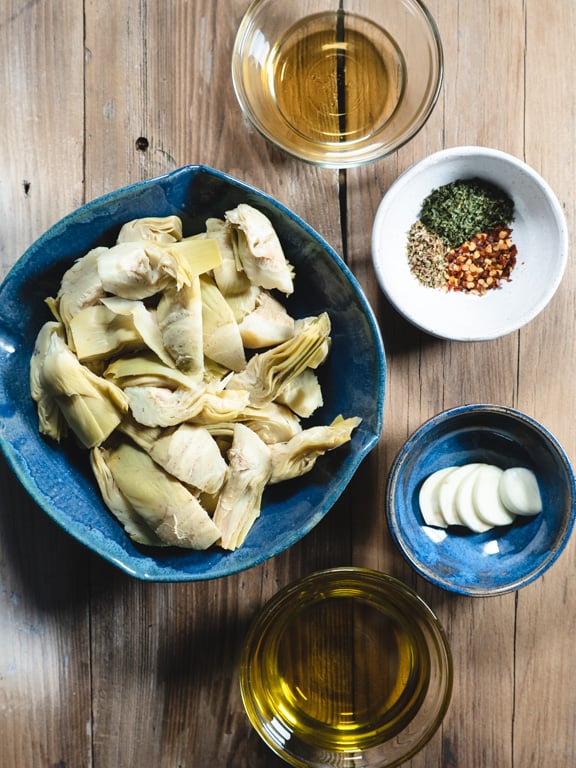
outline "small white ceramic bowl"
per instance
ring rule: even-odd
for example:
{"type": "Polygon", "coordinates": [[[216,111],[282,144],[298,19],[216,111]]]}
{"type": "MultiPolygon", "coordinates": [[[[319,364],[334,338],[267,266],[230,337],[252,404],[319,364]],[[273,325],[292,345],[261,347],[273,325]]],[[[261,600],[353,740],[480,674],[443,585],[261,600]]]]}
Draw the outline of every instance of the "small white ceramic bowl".
{"type": "Polygon", "coordinates": [[[396,180],[385,195],[376,214],[372,237],[372,256],[376,275],[383,292],[398,312],[418,328],[437,337],[462,341],[475,341],[495,339],[517,330],[537,316],[552,298],[560,283],[566,267],[568,247],[567,225],[560,203],[547,182],[529,166],[512,155],[491,148],[463,146],[437,152],[416,163],[396,180]],[[459,179],[478,178],[498,186],[513,199],[515,209],[511,236],[518,249],[517,261],[509,281],[480,297],[423,286],[410,270],[407,257],[407,235],[413,223],[418,220],[423,202],[434,189],[459,179]]]}

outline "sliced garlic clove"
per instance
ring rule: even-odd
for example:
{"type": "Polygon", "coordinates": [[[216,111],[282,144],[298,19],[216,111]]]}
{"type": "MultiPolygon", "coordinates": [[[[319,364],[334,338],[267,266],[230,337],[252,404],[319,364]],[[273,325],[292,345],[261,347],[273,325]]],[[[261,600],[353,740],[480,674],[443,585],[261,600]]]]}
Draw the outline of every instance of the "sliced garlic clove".
{"type": "Polygon", "coordinates": [[[494,527],[492,524],[488,523],[480,518],[475,507],[473,493],[478,473],[487,465],[482,464],[478,464],[475,469],[463,478],[458,487],[456,494],[455,502],[457,515],[460,520],[462,525],[477,533],[482,533],[494,527]]]}
{"type": "Polygon", "coordinates": [[[500,467],[492,465],[485,465],[476,475],[473,491],[473,502],[478,517],[486,523],[495,526],[507,525],[513,522],[515,515],[506,508],[502,502],[499,491],[499,486],[503,471],[500,467]]]}
{"type": "Polygon", "coordinates": [[[478,467],[478,463],[471,463],[466,465],[460,466],[452,473],[447,476],[442,483],[439,490],[439,503],[442,516],[448,525],[461,525],[463,524],[459,517],[456,504],[456,495],[461,482],[478,467]]]}
{"type": "Polygon", "coordinates": [[[532,516],[541,512],[543,508],[542,499],[535,474],[529,469],[522,467],[514,467],[503,471],[499,484],[499,493],[502,501],[508,510],[518,515],[532,516]]]}
{"type": "Polygon", "coordinates": [[[446,528],[447,524],[441,512],[439,502],[439,490],[442,483],[447,476],[458,467],[450,466],[445,468],[440,469],[428,476],[422,485],[419,494],[419,502],[420,510],[426,524],[430,526],[437,527],[446,528]]]}

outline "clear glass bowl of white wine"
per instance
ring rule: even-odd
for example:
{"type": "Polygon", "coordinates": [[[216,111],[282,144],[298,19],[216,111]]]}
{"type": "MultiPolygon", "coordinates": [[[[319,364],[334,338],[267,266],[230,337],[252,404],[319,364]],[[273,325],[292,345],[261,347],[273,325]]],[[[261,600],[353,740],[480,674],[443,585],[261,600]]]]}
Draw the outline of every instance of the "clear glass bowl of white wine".
{"type": "Polygon", "coordinates": [[[259,132],[290,155],[319,166],[341,168],[363,165],[389,155],[410,140],[424,125],[437,102],[443,78],[443,50],[436,23],[423,3],[418,0],[254,0],[243,17],[235,39],[232,57],[232,78],[237,98],[244,113],[259,132]]]}
{"type": "Polygon", "coordinates": [[[249,628],[241,659],[240,684],[243,702],[251,723],[264,742],[287,763],[298,768],[395,768],[421,750],[439,728],[450,703],[453,678],[452,656],[443,627],[431,609],[411,588],[391,576],[365,568],[343,567],[318,571],[283,588],[260,610],[249,628]]]}

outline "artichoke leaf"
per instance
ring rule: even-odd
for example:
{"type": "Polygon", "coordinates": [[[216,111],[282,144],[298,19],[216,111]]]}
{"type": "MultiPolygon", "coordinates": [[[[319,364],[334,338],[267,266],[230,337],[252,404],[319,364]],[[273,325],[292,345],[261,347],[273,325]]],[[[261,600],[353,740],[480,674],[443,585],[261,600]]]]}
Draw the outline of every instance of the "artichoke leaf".
{"type": "Polygon", "coordinates": [[[240,371],[245,367],[246,363],[244,348],[237,322],[229,305],[214,281],[206,276],[200,278],[202,301],[203,343],[204,353],[208,358],[234,371],[240,371]]]}
{"type": "Polygon", "coordinates": [[[201,424],[235,420],[248,404],[249,394],[244,391],[213,390],[208,387],[199,387],[195,390],[179,388],[175,390],[161,387],[136,386],[124,388],[124,392],[127,396],[132,414],[136,421],[145,426],[157,427],[155,426],[167,427],[190,421],[201,424]]]}
{"type": "Polygon", "coordinates": [[[227,467],[216,442],[208,430],[203,427],[185,423],[171,429],[146,428],[126,418],[119,429],[141,448],[147,452],[153,460],[167,472],[184,483],[208,494],[215,494],[220,490],[226,477],[227,467]]]}
{"type": "Polygon", "coordinates": [[[240,415],[238,420],[242,422],[258,435],[267,444],[286,441],[303,431],[299,418],[287,407],[273,401],[264,405],[256,407],[248,405],[240,415]]]}
{"type": "Polygon", "coordinates": [[[244,389],[250,391],[250,400],[253,405],[262,405],[275,399],[286,383],[298,376],[308,367],[315,368],[325,359],[327,347],[329,343],[330,321],[327,312],[297,324],[294,337],[264,352],[255,354],[249,361],[244,370],[231,376],[227,383],[227,389],[244,389]]]}
{"type": "MultiPolygon", "coordinates": [[[[109,249],[105,247],[98,247],[91,250],[82,257],[76,260],[72,266],[63,275],[56,298],[48,297],[46,302],[55,318],[62,321],[68,334],[68,329],[71,319],[84,308],[98,303],[105,294],[98,272],[97,264],[99,257],[109,249]]],[[[69,336],[66,341],[71,344],[69,336]]]]}
{"type": "Polygon", "coordinates": [[[50,321],[44,324],[37,336],[30,364],[30,385],[31,395],[37,406],[40,433],[52,438],[58,442],[68,434],[68,425],[52,393],[46,390],[43,378],[43,369],[44,361],[50,347],[51,336],[58,333],[62,337],[65,333],[63,326],[60,322],[50,321]]]}
{"type": "Polygon", "coordinates": [[[101,299],[101,303],[116,314],[120,316],[130,317],[144,345],[153,352],[165,365],[175,367],[174,361],[164,345],[161,331],[158,322],[156,310],[147,308],[143,301],[112,296],[101,299]]]}
{"type": "Polygon", "coordinates": [[[219,266],[222,262],[222,256],[219,244],[216,240],[207,238],[200,234],[185,238],[180,242],[169,247],[170,252],[176,255],[187,262],[189,273],[196,277],[211,271],[219,266]]]}
{"type": "Polygon", "coordinates": [[[178,480],[164,471],[147,453],[127,442],[120,442],[116,447],[101,450],[101,458],[106,463],[118,489],[138,516],[164,544],[193,549],[206,550],[220,538],[220,531],[194,495],[178,480]]]}
{"type": "Polygon", "coordinates": [[[270,446],[272,462],[272,470],[269,482],[273,484],[300,476],[310,471],[319,456],[342,445],[350,440],[352,432],[360,423],[361,419],[357,417],[344,419],[339,415],[330,425],[310,427],[294,437],[286,443],[278,443],[270,446]]]}
{"type": "Polygon", "coordinates": [[[293,269],[285,257],[280,241],[270,221],[262,212],[247,204],[243,203],[225,213],[225,218],[232,229],[232,240],[235,254],[248,278],[254,284],[269,289],[277,289],[288,295],[294,292],[293,269]]]}
{"type": "Polygon", "coordinates": [[[233,247],[230,228],[224,220],[215,218],[208,218],[205,224],[206,228],[205,236],[216,241],[220,249],[222,260],[220,265],[213,268],[213,276],[219,289],[226,298],[245,293],[251,286],[250,282],[241,267],[237,262],[233,247]]]}
{"type": "Polygon", "coordinates": [[[157,318],[164,345],[179,369],[199,380],[203,378],[204,364],[203,327],[203,316],[202,297],[199,278],[194,275],[190,285],[179,289],[170,288],[164,291],[157,308],[157,318]]]}
{"type": "Polygon", "coordinates": [[[225,296],[227,302],[231,309],[237,323],[240,324],[247,315],[255,310],[257,301],[262,289],[258,286],[250,284],[248,288],[244,292],[233,295],[225,296]]]}
{"type": "Polygon", "coordinates": [[[214,437],[223,438],[232,438],[235,424],[241,422],[257,434],[264,443],[269,444],[288,441],[303,430],[299,419],[288,407],[272,402],[262,406],[256,407],[248,405],[238,416],[236,421],[225,422],[221,421],[208,424],[205,426],[214,437]]]}
{"type": "Polygon", "coordinates": [[[260,514],[262,497],[272,469],[270,453],[270,449],[252,430],[239,422],[235,426],[232,445],[228,453],[229,473],[219,497],[212,521],[221,529],[220,547],[233,551],[243,543],[251,527],[260,514]]]}
{"type": "Polygon", "coordinates": [[[143,353],[143,354],[126,357],[120,357],[112,361],[103,372],[104,377],[123,389],[130,386],[149,386],[167,388],[174,390],[180,387],[185,388],[196,388],[198,383],[194,378],[189,376],[172,365],[166,365],[152,355],[143,353]]]}
{"type": "MultiPolygon", "coordinates": [[[[42,412],[52,413],[54,407],[50,400],[58,407],[71,430],[85,447],[91,448],[102,443],[117,427],[128,408],[128,400],[121,389],[97,375],[81,364],[62,338],[61,326],[50,323],[37,338],[31,365],[33,399],[43,401],[42,412]]],[[[53,422],[46,433],[53,435],[53,422]]],[[[40,431],[47,425],[41,424],[40,431]]]]}
{"type": "Polygon", "coordinates": [[[297,376],[286,383],[280,391],[276,399],[277,403],[285,405],[301,418],[309,418],[317,409],[323,405],[323,396],[321,387],[316,373],[310,368],[306,368],[297,376]]]}
{"type": "Polygon", "coordinates": [[[214,438],[226,440],[231,443],[233,437],[236,421],[221,421],[210,424],[206,424],[205,427],[214,438]]]}
{"type": "Polygon", "coordinates": [[[163,244],[150,241],[132,241],[119,243],[99,255],[97,261],[98,275],[105,291],[114,295],[129,299],[145,299],[170,287],[178,289],[191,284],[193,277],[211,269],[222,261],[217,242],[199,239],[191,239],[170,244],[163,244]]]}
{"type": "Polygon", "coordinates": [[[205,391],[200,400],[200,407],[195,415],[190,420],[197,424],[208,425],[230,420],[238,420],[241,414],[243,413],[249,402],[249,393],[242,390],[229,391],[225,390],[213,392],[209,391],[205,391]]]}
{"type": "Polygon", "coordinates": [[[128,500],[121,492],[118,487],[105,459],[106,451],[98,447],[91,450],[90,459],[91,467],[105,504],[122,525],[130,538],[137,543],[152,546],[167,546],[164,542],[154,533],[136,512],[128,500]]]}
{"type": "Polygon", "coordinates": [[[130,242],[148,240],[162,244],[178,242],[182,239],[182,223],[180,218],[174,215],[163,217],[147,217],[135,219],[127,222],[122,226],[117,238],[117,243],[130,242]]]}
{"type": "Polygon", "coordinates": [[[266,347],[273,346],[288,340],[294,336],[295,328],[294,320],[289,314],[284,306],[266,291],[262,289],[257,298],[255,308],[243,318],[239,325],[240,334],[245,348],[250,349],[260,349],[266,347]]]}
{"type": "Polygon", "coordinates": [[[211,385],[216,385],[221,384],[223,388],[225,382],[231,374],[230,369],[205,356],[204,363],[204,383],[211,385]]]}
{"type": "Polygon", "coordinates": [[[69,328],[72,348],[81,362],[91,362],[108,358],[129,350],[138,351],[144,346],[141,336],[135,327],[130,317],[120,316],[101,304],[84,308],[71,319],[69,328]]]}

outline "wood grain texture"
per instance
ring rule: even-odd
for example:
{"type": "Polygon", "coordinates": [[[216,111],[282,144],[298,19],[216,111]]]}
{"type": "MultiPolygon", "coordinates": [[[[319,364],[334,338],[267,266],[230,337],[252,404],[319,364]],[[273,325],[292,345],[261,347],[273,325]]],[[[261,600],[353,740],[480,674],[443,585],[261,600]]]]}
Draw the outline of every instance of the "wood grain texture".
{"type": "MultiPolygon", "coordinates": [[[[89,561],[84,550],[54,526],[27,496],[2,458],[0,465],[0,695],[0,763],[8,768],[64,765],[83,767],[91,764],[90,726],[91,700],[89,640],[89,561]]],[[[83,18],[81,5],[69,3],[62,9],[50,3],[5,1],[0,8],[0,90],[2,105],[0,120],[1,149],[0,154],[0,270],[2,275],[45,229],[83,202],[83,18]]]]}
{"type": "Polygon", "coordinates": [[[565,768],[576,763],[576,705],[573,630],[576,602],[571,585],[576,556],[573,542],[546,575],[515,595],[473,600],[443,592],[416,576],[392,544],[383,511],[388,470],[404,439],[431,415],[458,404],[480,401],[516,406],[547,424],[574,460],[576,453],[575,273],[572,262],[553,302],[526,329],[494,342],[466,344],[438,341],[413,329],[389,307],[378,288],[371,265],[371,227],[380,199],[399,173],[430,152],[460,144],[486,144],[513,153],[541,172],[559,196],[571,230],[575,224],[576,56],[572,39],[576,13],[572,0],[429,0],[428,5],[440,28],[445,50],[445,82],[437,107],[423,130],[393,157],[342,174],[301,164],[269,145],[246,121],[236,103],[229,72],[233,37],[249,0],[87,0],[55,4],[44,0],[5,0],[0,10],[0,91],[5,109],[0,110],[0,269],[5,273],[40,232],[80,204],[113,189],[194,162],[224,170],[277,197],[318,230],[348,261],[376,312],[386,346],[388,369],[385,427],[382,438],[329,516],[292,549],[247,572],[212,582],[186,585],[139,583],[92,556],[61,532],[29,499],[3,459],[0,468],[0,768],[279,768],[282,764],[253,732],[243,711],[237,679],[242,640],[257,609],[282,586],[315,569],[351,563],[380,569],[411,583],[441,617],[454,650],[455,682],[452,704],[443,725],[426,748],[406,764],[408,768],[565,768]]]}

